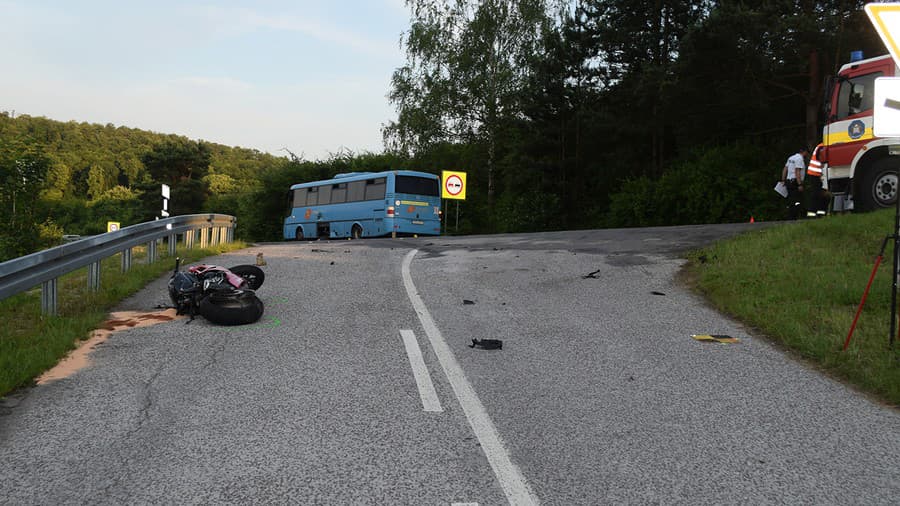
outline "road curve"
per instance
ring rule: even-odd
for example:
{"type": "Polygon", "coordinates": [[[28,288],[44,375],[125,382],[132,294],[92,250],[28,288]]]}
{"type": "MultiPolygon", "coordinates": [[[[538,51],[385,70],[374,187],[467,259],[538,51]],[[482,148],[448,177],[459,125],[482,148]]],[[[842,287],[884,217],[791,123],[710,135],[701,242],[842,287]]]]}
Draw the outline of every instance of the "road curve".
{"type": "MultiPolygon", "coordinates": [[[[900,458],[900,415],[795,361],[710,308],[674,281],[682,252],[754,227],[743,224],[540,234],[261,244],[209,260],[226,266],[252,262],[263,252],[267,279],[259,293],[267,308],[259,324],[232,328],[178,321],[116,333],[92,354],[93,365],[71,377],[17,393],[0,403],[0,479],[5,484],[1,504],[242,503],[359,504],[513,504],[487,448],[457,391],[439,356],[449,352],[480,405],[535,504],[745,503],[892,504],[900,494],[895,468],[900,458]],[[701,343],[689,337],[700,332],[738,336],[738,344],[701,343]],[[420,315],[425,310],[448,348],[436,351],[420,315]],[[502,351],[471,348],[472,339],[503,339],[502,351]],[[422,308],[417,305],[403,283],[404,258],[422,308]],[[430,382],[434,392],[424,395],[419,389],[430,382]]],[[[166,299],[162,278],[118,308],[147,311],[166,299]]]]}

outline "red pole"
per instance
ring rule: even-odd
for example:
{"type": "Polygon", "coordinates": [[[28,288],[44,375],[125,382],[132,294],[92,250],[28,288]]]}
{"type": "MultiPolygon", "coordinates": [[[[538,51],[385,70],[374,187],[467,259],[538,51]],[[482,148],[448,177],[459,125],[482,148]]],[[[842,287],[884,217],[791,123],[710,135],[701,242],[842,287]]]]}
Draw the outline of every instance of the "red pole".
{"type": "Polygon", "coordinates": [[[864,304],[878,268],[883,258],[883,247],[882,252],[877,258],[872,272],[864,292],[859,306],[851,326],[843,347],[843,351],[846,351],[849,345],[853,333],[864,304]]]}

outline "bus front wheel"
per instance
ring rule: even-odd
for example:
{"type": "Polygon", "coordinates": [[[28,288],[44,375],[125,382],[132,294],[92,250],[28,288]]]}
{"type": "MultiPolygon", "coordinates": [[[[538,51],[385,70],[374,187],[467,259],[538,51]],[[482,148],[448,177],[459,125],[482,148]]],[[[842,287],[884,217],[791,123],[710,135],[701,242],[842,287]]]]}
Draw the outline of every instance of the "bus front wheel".
{"type": "Polygon", "coordinates": [[[355,240],[356,239],[360,239],[362,236],[362,228],[359,224],[354,224],[351,229],[351,238],[355,240]]]}
{"type": "Polygon", "coordinates": [[[299,241],[304,239],[302,227],[297,227],[295,235],[295,240],[299,241]]]}

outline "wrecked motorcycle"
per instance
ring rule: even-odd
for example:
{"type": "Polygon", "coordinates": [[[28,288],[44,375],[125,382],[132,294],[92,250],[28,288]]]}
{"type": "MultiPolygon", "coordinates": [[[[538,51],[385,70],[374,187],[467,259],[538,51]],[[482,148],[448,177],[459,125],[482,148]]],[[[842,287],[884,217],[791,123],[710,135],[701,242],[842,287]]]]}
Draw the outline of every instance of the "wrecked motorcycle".
{"type": "Polygon", "coordinates": [[[168,285],[168,292],[177,313],[190,315],[192,320],[195,315],[199,314],[211,322],[224,325],[241,325],[255,322],[262,316],[264,309],[263,302],[255,295],[255,290],[262,286],[265,277],[264,273],[259,267],[252,265],[240,265],[230,268],[206,264],[191,266],[185,271],[181,270],[181,259],[176,257],[176,266],[168,285]]]}

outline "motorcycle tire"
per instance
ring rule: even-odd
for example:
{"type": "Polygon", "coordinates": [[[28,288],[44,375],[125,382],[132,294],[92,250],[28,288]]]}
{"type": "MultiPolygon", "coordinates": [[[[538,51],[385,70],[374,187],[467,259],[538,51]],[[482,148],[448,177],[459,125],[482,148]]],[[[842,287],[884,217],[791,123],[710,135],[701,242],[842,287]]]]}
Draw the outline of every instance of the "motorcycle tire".
{"type": "Polygon", "coordinates": [[[239,265],[228,269],[234,274],[237,275],[245,280],[251,290],[256,290],[261,287],[264,281],[265,277],[264,271],[255,265],[239,265]]]}
{"type": "Polygon", "coordinates": [[[230,292],[218,292],[212,293],[202,298],[198,306],[198,313],[210,322],[223,325],[242,325],[256,322],[260,319],[264,311],[264,305],[254,292],[249,290],[238,290],[230,292]]]}

